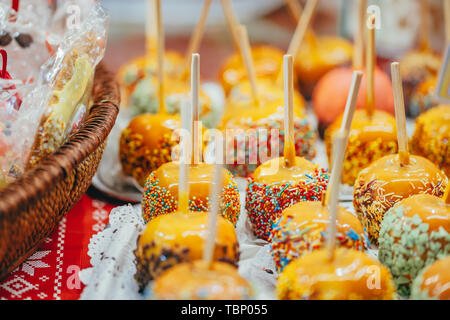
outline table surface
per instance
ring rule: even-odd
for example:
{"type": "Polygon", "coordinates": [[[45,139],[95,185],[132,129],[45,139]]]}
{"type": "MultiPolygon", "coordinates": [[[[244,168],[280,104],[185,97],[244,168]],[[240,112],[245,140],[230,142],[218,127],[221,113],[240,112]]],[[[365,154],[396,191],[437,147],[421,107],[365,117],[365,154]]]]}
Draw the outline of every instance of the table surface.
{"type": "MultiPolygon", "coordinates": [[[[83,289],[83,285],[80,281],[78,275],[79,271],[90,266],[90,260],[88,254],[88,245],[92,235],[103,229],[108,220],[109,211],[116,206],[124,203],[108,197],[91,187],[81,200],[62,220],[56,230],[32,256],[0,283],[0,300],[9,299],[15,300],[30,299],[43,300],[78,299],[83,289]]],[[[229,36],[223,32],[205,36],[200,50],[202,79],[207,81],[216,80],[221,61],[234,50],[229,36]]],[[[144,53],[145,47],[144,34],[139,34],[131,37],[113,37],[109,39],[104,61],[111,70],[117,71],[120,66],[130,59],[144,53]]],[[[294,20],[284,8],[274,12],[260,21],[280,28],[290,35],[295,27],[294,20]]],[[[184,52],[188,43],[188,37],[169,37],[166,42],[166,47],[184,52]]],[[[326,32],[332,30],[336,23],[332,17],[320,17],[315,19],[320,23],[320,28],[326,32]]],[[[277,44],[282,48],[287,47],[287,42],[277,44]]]]}

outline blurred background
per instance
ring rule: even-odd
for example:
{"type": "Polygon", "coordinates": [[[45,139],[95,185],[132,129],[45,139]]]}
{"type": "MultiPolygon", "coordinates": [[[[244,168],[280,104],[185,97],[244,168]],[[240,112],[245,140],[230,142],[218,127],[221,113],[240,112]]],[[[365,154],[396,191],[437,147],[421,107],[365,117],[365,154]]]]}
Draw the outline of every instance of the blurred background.
{"type": "MultiPolygon", "coordinates": [[[[145,52],[145,36],[146,0],[100,0],[111,15],[109,43],[105,61],[115,71],[124,63],[134,57],[141,55],[145,52]]],[[[232,0],[233,6],[240,22],[247,26],[251,44],[268,43],[286,50],[296,25],[296,21],[286,5],[286,0],[232,0]]],[[[377,52],[380,57],[388,59],[399,57],[406,51],[416,45],[420,16],[420,1],[408,0],[369,0],[367,4],[379,6],[381,15],[381,29],[377,31],[377,52]]],[[[224,18],[219,0],[214,0],[211,6],[207,22],[206,30],[200,51],[202,76],[207,80],[216,80],[220,63],[234,50],[228,28],[224,18]]],[[[166,35],[166,48],[185,52],[192,31],[201,13],[203,0],[162,0],[163,21],[166,35]]],[[[313,22],[313,28],[319,34],[333,34],[352,39],[355,20],[354,12],[355,0],[321,0],[313,22]]],[[[433,49],[440,52],[444,45],[444,20],[441,0],[429,0],[430,39],[433,49]]],[[[302,8],[305,0],[297,0],[302,8]]]]}

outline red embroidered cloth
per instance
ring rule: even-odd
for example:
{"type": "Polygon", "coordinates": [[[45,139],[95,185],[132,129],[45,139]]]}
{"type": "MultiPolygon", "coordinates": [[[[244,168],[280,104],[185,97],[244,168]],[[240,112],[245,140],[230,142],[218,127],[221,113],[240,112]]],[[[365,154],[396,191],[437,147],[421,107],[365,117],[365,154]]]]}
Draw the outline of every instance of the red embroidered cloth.
{"type": "Polygon", "coordinates": [[[0,300],[8,299],[19,300],[27,299],[44,300],[78,299],[84,287],[78,276],[79,271],[91,266],[90,259],[87,254],[88,246],[91,236],[104,228],[108,220],[109,213],[114,206],[107,204],[84,195],[80,201],[66,217],[62,220],[52,236],[46,239],[40,248],[5,279],[0,284],[0,300]]]}

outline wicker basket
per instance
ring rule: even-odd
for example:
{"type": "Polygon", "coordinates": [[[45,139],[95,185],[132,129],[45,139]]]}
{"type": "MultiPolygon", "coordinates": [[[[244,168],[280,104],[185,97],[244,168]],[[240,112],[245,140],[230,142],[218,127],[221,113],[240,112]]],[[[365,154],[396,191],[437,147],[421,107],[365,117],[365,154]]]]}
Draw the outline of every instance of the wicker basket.
{"type": "Polygon", "coordinates": [[[75,134],[55,153],[24,174],[21,178],[0,191],[0,279],[5,277],[37,249],[45,238],[51,234],[68,211],[78,202],[89,186],[101,159],[107,137],[115,122],[119,109],[119,90],[113,75],[100,64],[96,70],[93,91],[93,105],[87,118],[79,131],[75,134]]]}

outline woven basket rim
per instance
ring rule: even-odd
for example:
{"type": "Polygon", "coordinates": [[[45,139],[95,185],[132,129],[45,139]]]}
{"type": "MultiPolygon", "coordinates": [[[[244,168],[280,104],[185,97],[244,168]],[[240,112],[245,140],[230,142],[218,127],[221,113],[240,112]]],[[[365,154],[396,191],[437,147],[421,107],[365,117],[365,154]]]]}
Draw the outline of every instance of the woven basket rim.
{"type": "Polygon", "coordinates": [[[20,211],[30,200],[38,197],[57,182],[63,179],[73,170],[91,153],[105,141],[113,126],[119,110],[120,95],[118,86],[112,73],[106,69],[102,62],[96,68],[92,98],[93,103],[87,116],[78,132],[71,136],[67,142],[63,145],[54,153],[26,172],[18,179],[7,186],[0,191],[0,220],[20,211]],[[102,112],[92,112],[97,109],[102,112]]]}

